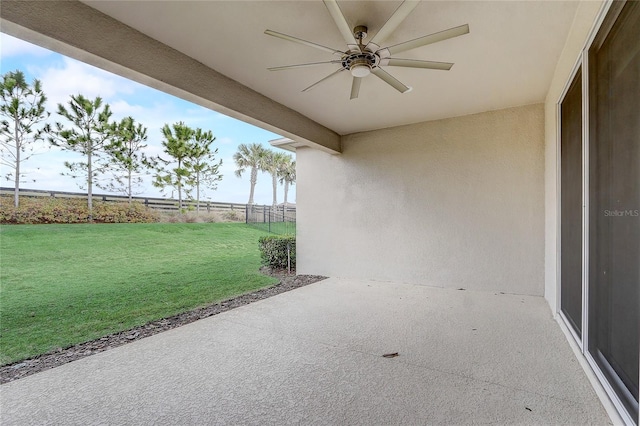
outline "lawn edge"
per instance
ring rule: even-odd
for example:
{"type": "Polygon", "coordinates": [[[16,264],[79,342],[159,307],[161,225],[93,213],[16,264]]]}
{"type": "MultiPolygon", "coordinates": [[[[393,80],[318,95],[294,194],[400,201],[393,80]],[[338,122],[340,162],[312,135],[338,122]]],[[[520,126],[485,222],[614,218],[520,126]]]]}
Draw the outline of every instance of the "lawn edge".
{"type": "Polygon", "coordinates": [[[136,327],[82,343],[11,363],[0,367],[0,384],[4,384],[99,353],[148,337],[212,316],[310,284],[326,279],[325,276],[289,274],[285,271],[274,271],[263,269],[264,274],[280,279],[278,283],[258,290],[246,293],[221,301],[164,318],[158,319],[136,327]]]}

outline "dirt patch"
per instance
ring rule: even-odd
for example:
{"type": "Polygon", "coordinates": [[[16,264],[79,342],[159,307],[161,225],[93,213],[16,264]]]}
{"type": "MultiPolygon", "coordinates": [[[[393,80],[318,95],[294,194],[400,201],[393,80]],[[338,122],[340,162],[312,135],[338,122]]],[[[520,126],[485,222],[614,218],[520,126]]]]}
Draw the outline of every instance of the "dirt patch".
{"type": "Polygon", "coordinates": [[[0,385],[49,369],[150,336],[223,312],[294,289],[326,279],[322,276],[288,274],[286,270],[272,270],[262,267],[261,272],[279,279],[279,283],[271,287],[262,289],[211,305],[199,308],[173,316],[157,320],[128,330],[113,334],[91,341],[82,343],[63,349],[40,355],[36,357],[0,367],[0,385]]]}

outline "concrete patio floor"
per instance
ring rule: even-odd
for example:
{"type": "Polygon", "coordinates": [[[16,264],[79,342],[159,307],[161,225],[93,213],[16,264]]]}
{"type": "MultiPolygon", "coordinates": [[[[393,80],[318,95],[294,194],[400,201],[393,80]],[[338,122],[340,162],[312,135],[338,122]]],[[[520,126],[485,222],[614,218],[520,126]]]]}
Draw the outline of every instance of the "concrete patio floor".
{"type": "Polygon", "coordinates": [[[543,298],[536,297],[443,289],[413,285],[349,280],[330,279],[264,300],[1,386],[1,424],[6,425],[49,424],[71,425],[108,424],[161,424],[165,425],[212,424],[359,424],[367,425],[416,424],[604,424],[611,422],[543,298]],[[383,358],[381,354],[399,352],[397,358],[383,358]]]}

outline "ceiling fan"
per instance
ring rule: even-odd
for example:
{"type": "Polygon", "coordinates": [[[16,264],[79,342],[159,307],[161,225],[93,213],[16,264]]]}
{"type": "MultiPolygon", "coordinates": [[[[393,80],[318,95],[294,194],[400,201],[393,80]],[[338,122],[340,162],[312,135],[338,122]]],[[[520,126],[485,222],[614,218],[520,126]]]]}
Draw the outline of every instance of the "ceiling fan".
{"type": "Polygon", "coordinates": [[[381,67],[389,66],[442,70],[450,70],[454,63],[395,58],[392,55],[469,33],[469,28],[468,24],[463,25],[383,48],[381,46],[384,41],[414,9],[420,1],[405,0],[397,9],[372,39],[366,45],[362,42],[367,36],[367,27],[363,25],[356,26],[352,31],[335,0],[323,0],[330,14],[347,44],[349,50],[343,51],[267,29],[264,34],[318,49],[340,57],[334,60],[267,68],[271,71],[276,71],[308,67],[327,64],[339,64],[340,68],[302,91],[306,92],[343,71],[348,71],[353,75],[350,99],[354,99],[358,97],[362,79],[371,73],[402,93],[408,92],[412,89],[398,80],[381,67]]]}

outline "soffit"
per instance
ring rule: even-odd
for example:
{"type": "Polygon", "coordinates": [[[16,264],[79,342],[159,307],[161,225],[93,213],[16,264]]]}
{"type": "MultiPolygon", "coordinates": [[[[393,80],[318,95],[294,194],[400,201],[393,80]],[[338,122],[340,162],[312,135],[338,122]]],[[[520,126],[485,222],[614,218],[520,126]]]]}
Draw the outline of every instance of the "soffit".
{"type": "MultiPolygon", "coordinates": [[[[528,104],[543,102],[577,7],[577,2],[551,1],[423,1],[383,44],[390,45],[466,23],[470,24],[470,34],[412,50],[397,56],[455,63],[451,71],[424,70],[389,67],[384,68],[414,90],[402,95],[372,75],[364,79],[358,100],[349,100],[351,77],[346,71],[305,93],[300,91],[337,69],[336,65],[272,72],[267,67],[336,59],[331,54],[264,35],[264,29],[270,29],[343,50],[347,48],[323,3],[319,1],[87,1],[88,5],[181,52],[205,65],[341,134],[347,134],[528,104]]],[[[340,6],[350,26],[368,25],[371,38],[398,6],[400,1],[340,1],[340,6]]]]}

